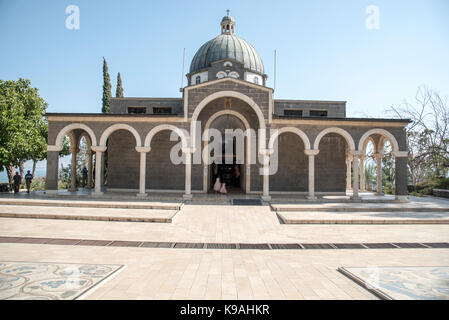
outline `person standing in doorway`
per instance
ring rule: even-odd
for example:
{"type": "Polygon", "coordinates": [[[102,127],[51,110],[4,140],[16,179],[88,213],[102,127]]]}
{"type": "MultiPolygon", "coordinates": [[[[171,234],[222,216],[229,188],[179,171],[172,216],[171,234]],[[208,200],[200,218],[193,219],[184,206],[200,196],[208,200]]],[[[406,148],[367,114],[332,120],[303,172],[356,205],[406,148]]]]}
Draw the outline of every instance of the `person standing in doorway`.
{"type": "Polygon", "coordinates": [[[14,189],[14,193],[19,193],[21,181],[22,181],[22,177],[19,174],[19,172],[16,172],[15,176],[13,177],[14,189]]]}
{"type": "Polygon", "coordinates": [[[30,170],[28,170],[26,176],[25,174],[25,179],[27,191],[27,193],[30,193],[30,189],[33,177],[33,176],[30,172],[30,170]]]}

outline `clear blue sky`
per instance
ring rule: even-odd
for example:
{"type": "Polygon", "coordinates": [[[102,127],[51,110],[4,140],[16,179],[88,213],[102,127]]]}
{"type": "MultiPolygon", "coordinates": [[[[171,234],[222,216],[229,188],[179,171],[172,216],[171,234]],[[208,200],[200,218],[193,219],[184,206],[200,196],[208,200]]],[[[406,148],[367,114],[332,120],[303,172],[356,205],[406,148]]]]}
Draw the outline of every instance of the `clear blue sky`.
{"type": "Polygon", "coordinates": [[[412,100],[419,85],[425,84],[449,96],[449,0],[402,0],[280,1],[209,1],[107,1],[99,0],[82,1],[72,0],[46,1],[0,0],[0,79],[28,78],[49,104],[48,112],[100,112],[102,92],[102,56],[107,58],[114,95],[117,72],[121,72],[125,95],[131,97],[180,97],[182,50],[186,48],[186,74],[193,55],[202,44],[219,34],[219,22],[229,8],[236,21],[236,33],[254,46],[264,61],[265,71],[269,76],[268,86],[273,86],[273,52],[276,48],[278,53],[277,88],[275,98],[291,99],[346,100],[348,116],[385,116],[382,111],[389,105],[399,103],[405,98],[412,100]],[[80,9],[80,30],[68,30],[65,25],[67,5],[76,4],[80,9]],[[368,14],[364,11],[369,4],[379,7],[380,30],[368,30],[364,24],[368,14]]]}

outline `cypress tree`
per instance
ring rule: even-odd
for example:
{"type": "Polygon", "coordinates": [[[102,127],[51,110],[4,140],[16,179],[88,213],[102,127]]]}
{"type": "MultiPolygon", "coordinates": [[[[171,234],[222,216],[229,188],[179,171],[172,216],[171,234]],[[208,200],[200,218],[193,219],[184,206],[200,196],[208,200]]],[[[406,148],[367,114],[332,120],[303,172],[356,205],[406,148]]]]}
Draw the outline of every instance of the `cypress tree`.
{"type": "Polygon", "coordinates": [[[103,81],[104,79],[103,88],[102,111],[102,113],[110,113],[110,99],[112,95],[111,92],[111,87],[110,76],[109,76],[107,63],[104,57],[103,58],[103,81]]]}
{"type": "Polygon", "coordinates": [[[119,72],[117,76],[117,80],[116,95],[117,98],[123,98],[124,96],[124,91],[122,86],[122,82],[120,72],[119,72]]]}

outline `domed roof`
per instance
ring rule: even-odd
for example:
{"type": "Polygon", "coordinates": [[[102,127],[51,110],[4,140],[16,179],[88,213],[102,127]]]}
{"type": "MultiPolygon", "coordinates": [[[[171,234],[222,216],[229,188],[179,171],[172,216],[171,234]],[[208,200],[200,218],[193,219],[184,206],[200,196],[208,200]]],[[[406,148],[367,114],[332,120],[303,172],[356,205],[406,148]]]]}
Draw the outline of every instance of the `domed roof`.
{"type": "MultiPolygon", "coordinates": [[[[190,66],[190,74],[200,71],[211,66],[212,63],[220,60],[231,59],[243,63],[245,68],[261,74],[265,73],[262,61],[255,49],[247,42],[234,34],[233,27],[230,31],[222,28],[222,34],[207,42],[201,46],[194,56],[190,66]]],[[[228,15],[223,18],[222,25],[223,26],[223,21],[229,21],[234,24],[233,18],[228,15]]]]}
{"type": "Polygon", "coordinates": [[[222,18],[222,22],[226,21],[230,21],[234,22],[235,21],[233,17],[228,15],[227,15],[222,18]]]}

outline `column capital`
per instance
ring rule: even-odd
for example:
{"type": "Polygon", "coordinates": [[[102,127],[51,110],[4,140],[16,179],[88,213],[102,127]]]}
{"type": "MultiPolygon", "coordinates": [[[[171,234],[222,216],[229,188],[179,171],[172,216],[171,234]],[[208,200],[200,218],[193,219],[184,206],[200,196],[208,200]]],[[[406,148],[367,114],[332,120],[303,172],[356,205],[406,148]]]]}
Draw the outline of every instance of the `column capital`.
{"type": "Polygon", "coordinates": [[[274,153],[274,149],[270,148],[266,149],[261,149],[259,150],[259,154],[266,156],[269,156],[274,153]]]}
{"type": "Polygon", "coordinates": [[[184,147],[181,149],[183,153],[190,154],[194,153],[196,150],[196,148],[192,147],[184,147]]]}
{"type": "Polygon", "coordinates": [[[408,155],[408,151],[394,151],[390,153],[395,157],[407,157],[408,155]]]}
{"type": "Polygon", "coordinates": [[[58,151],[58,152],[62,150],[62,147],[55,145],[47,145],[47,151],[54,152],[58,151]]]}
{"type": "Polygon", "coordinates": [[[70,147],[69,151],[71,152],[69,153],[79,153],[80,149],[78,148],[70,147]]]}
{"type": "Polygon", "coordinates": [[[355,150],[351,150],[350,149],[349,154],[354,157],[355,156],[359,157],[360,156],[364,155],[363,152],[364,151],[355,150]]]}
{"type": "Polygon", "coordinates": [[[151,148],[152,147],[148,147],[136,146],[135,149],[137,152],[142,153],[146,153],[150,152],[151,148]]]}
{"type": "Polygon", "coordinates": [[[107,148],[106,146],[91,146],[91,150],[95,152],[105,152],[107,148]]]}
{"type": "Polygon", "coordinates": [[[319,150],[317,149],[306,149],[305,148],[304,153],[309,156],[314,156],[318,154],[319,152],[319,150]]]}
{"type": "Polygon", "coordinates": [[[377,158],[381,158],[385,155],[384,154],[383,152],[376,152],[375,154],[374,152],[374,157],[377,158]]]}

